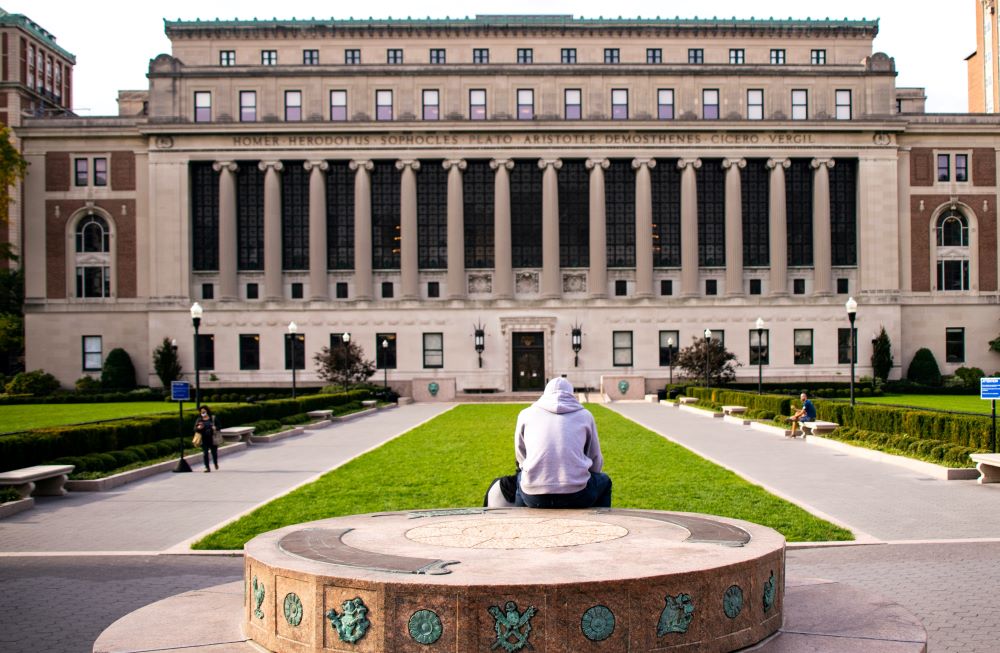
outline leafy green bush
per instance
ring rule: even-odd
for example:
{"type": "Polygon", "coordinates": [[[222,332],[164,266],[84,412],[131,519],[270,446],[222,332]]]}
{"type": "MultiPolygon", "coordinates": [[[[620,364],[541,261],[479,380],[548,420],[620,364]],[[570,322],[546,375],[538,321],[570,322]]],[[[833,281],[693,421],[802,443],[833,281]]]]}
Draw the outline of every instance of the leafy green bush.
{"type": "Polygon", "coordinates": [[[284,426],[282,422],[278,420],[262,420],[252,424],[255,428],[255,435],[263,435],[278,432],[284,429],[284,426]]]}
{"type": "Polygon", "coordinates": [[[104,388],[118,390],[131,390],[136,388],[136,376],[134,366],[128,353],[123,348],[115,348],[110,351],[105,359],[101,376],[101,384],[104,388]]]}
{"type": "Polygon", "coordinates": [[[60,388],[60,384],[54,376],[39,369],[34,371],[18,373],[5,387],[6,393],[14,395],[31,395],[35,397],[41,397],[50,395],[60,388]]]}
{"type": "Polygon", "coordinates": [[[0,489],[0,504],[16,501],[21,499],[20,495],[17,491],[9,487],[5,487],[0,489]]]}
{"type": "Polygon", "coordinates": [[[907,378],[912,382],[927,386],[940,386],[942,381],[940,370],[933,353],[928,348],[921,348],[915,354],[911,362],[907,372],[907,378]]]}
{"type": "Polygon", "coordinates": [[[745,406],[748,410],[755,409],[767,410],[777,414],[790,414],[791,397],[770,394],[760,395],[753,393],[717,388],[706,388],[691,386],[686,386],[685,391],[686,396],[695,397],[702,401],[707,401],[721,405],[738,405],[745,406]]]}
{"type": "Polygon", "coordinates": [[[969,455],[982,449],[962,446],[933,439],[918,439],[906,434],[892,434],[880,433],[848,427],[838,429],[826,437],[893,454],[900,454],[927,461],[954,467],[973,467],[969,455]]]}
{"type": "Polygon", "coordinates": [[[964,366],[955,370],[955,377],[959,378],[965,387],[970,388],[979,388],[980,383],[980,379],[986,376],[983,370],[977,367],[964,367],[964,366]]]}
{"type": "Polygon", "coordinates": [[[74,384],[77,391],[83,393],[97,392],[102,388],[100,381],[90,376],[85,375],[79,378],[74,384]]]}

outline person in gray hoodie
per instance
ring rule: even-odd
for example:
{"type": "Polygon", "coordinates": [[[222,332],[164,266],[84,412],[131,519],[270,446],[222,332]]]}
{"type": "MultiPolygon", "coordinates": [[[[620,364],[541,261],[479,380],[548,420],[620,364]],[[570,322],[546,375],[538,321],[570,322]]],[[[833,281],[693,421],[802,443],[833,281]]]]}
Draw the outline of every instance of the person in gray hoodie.
{"type": "Polygon", "coordinates": [[[515,454],[519,469],[515,505],[537,508],[611,507],[611,478],[602,472],[603,462],[596,425],[592,414],[583,408],[574,395],[572,386],[564,377],[550,380],[540,399],[519,414],[515,434],[515,454]]]}

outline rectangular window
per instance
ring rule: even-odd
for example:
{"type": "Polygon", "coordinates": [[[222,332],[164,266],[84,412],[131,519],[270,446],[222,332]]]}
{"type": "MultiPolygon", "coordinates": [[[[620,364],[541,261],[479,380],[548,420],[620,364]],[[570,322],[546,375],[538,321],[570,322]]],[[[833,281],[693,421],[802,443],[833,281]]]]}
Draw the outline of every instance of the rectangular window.
{"type": "Polygon", "coordinates": [[[387,49],[387,64],[403,64],[403,49],[387,49]]]}
{"type": "Polygon", "coordinates": [[[210,283],[203,283],[201,286],[202,299],[214,299],[214,284],[210,283]]]}
{"type": "Polygon", "coordinates": [[[395,333],[377,333],[375,342],[376,346],[376,369],[397,369],[397,337],[395,333]]]}
{"type": "Polygon", "coordinates": [[[647,48],[646,53],[646,64],[658,64],[662,63],[662,49],[658,48],[647,48]]]}
{"type": "MultiPolygon", "coordinates": [[[[851,364],[851,360],[852,348],[855,364],[857,361],[857,354],[856,339],[852,341],[850,328],[838,328],[838,364],[851,364]]],[[[855,327],[854,331],[856,336],[857,329],[855,327]]]]}
{"type": "Polygon", "coordinates": [[[256,110],[256,91],[240,91],[240,122],[255,122],[257,117],[256,110]]]}
{"type": "Polygon", "coordinates": [[[717,280],[713,279],[706,279],[705,282],[705,296],[714,296],[718,294],[718,284],[717,280]]]}
{"type": "Polygon", "coordinates": [[[794,340],[794,364],[798,365],[813,364],[813,329],[796,329],[793,336],[794,340]]]}
{"type": "Polygon", "coordinates": [[[103,157],[95,157],[93,161],[93,180],[94,186],[107,186],[108,182],[108,177],[107,158],[103,157]]]}
{"type": "Polygon", "coordinates": [[[939,154],[937,157],[937,181],[941,182],[950,181],[950,154],[939,154]]]}
{"type": "Polygon", "coordinates": [[[302,121],[302,96],[301,91],[285,91],[284,95],[285,105],[285,121],[302,121]]]}
{"type": "Polygon", "coordinates": [[[293,282],[290,287],[291,295],[291,299],[303,299],[304,293],[304,287],[303,283],[299,282],[293,282]]]}
{"type": "Polygon", "coordinates": [[[197,338],[197,352],[198,366],[200,371],[215,370],[214,345],[214,335],[210,334],[199,334],[197,338]]]}
{"type": "Polygon", "coordinates": [[[627,366],[631,366],[633,361],[632,350],[632,339],[633,333],[630,331],[613,331],[613,365],[617,367],[627,366]]]}
{"type": "Polygon", "coordinates": [[[103,366],[102,349],[102,336],[82,336],[82,367],[84,371],[101,371],[103,366]]]}
{"type": "Polygon", "coordinates": [[[761,279],[749,279],[749,295],[762,295],[762,284],[761,279]]]}
{"type": "Polygon", "coordinates": [[[335,295],[337,299],[349,299],[349,286],[347,282],[337,282],[335,288],[335,295]]]}
{"type": "Polygon", "coordinates": [[[429,59],[431,64],[446,64],[446,50],[439,48],[431,48],[429,52],[429,59]]]}
{"type": "Polygon", "coordinates": [[[615,64],[620,63],[620,49],[616,48],[604,48],[604,64],[615,64]]]}
{"type": "Polygon", "coordinates": [[[837,294],[849,294],[849,278],[837,278],[836,282],[837,286],[837,294]]]}
{"type": "Polygon", "coordinates": [[[946,363],[961,363],[965,362],[965,337],[964,328],[946,328],[946,363]]]}
{"type": "Polygon", "coordinates": [[[518,64],[529,64],[533,63],[533,50],[530,48],[517,48],[517,58],[516,60],[518,64]]]}
{"type": "Polygon", "coordinates": [[[272,66],[277,65],[277,54],[276,50],[261,50],[261,64],[265,66],[272,66]]]}
{"type": "Polygon", "coordinates": [[[762,120],[764,117],[764,93],[763,89],[747,89],[747,118],[750,120],[762,120]]]}
{"type": "Polygon", "coordinates": [[[345,49],[345,54],[344,61],[345,65],[357,65],[361,64],[361,49],[345,49]]]}
{"type": "Polygon", "coordinates": [[[427,282],[427,294],[428,298],[440,298],[440,282],[435,281],[427,282]]]}
{"type": "Polygon", "coordinates": [[[796,89],[791,91],[792,111],[792,120],[806,120],[808,117],[808,91],[803,89],[796,89]]]}
{"type": "Polygon", "coordinates": [[[332,90],[330,93],[330,117],[331,121],[346,121],[348,116],[347,97],[347,90],[332,90]]]}
{"type": "Polygon", "coordinates": [[[749,365],[765,365],[769,364],[769,330],[765,329],[759,331],[756,329],[751,329],[749,333],[749,365]]]}
{"type": "Polygon", "coordinates": [[[394,298],[394,288],[392,282],[381,282],[381,294],[382,298],[394,298]]]}
{"type": "Polygon", "coordinates": [[[246,296],[248,300],[255,300],[259,298],[259,285],[256,283],[246,283],[246,296]]]}
{"type": "Polygon", "coordinates": [[[812,65],[826,65],[826,49],[812,49],[811,54],[810,61],[812,65]]]}
{"type": "Polygon", "coordinates": [[[711,331],[711,339],[724,347],[725,345],[725,331],[720,329],[716,329],[711,331]]]}
{"type": "Polygon", "coordinates": [[[770,63],[773,65],[783,65],[785,62],[785,49],[770,49],[770,63]]]}
{"type": "Polygon", "coordinates": [[[29,43],[28,48],[27,59],[26,82],[29,89],[35,89],[35,61],[34,46],[29,43]]]}
{"type": "Polygon", "coordinates": [[[487,99],[486,90],[482,89],[471,89],[469,92],[470,114],[470,120],[485,120],[487,113],[487,99]]]}
{"type": "Polygon", "coordinates": [[[672,120],[674,117],[674,93],[673,89],[659,89],[657,96],[657,117],[661,120],[672,120]]]}
{"type": "Polygon", "coordinates": [[[842,89],[835,92],[835,118],[838,120],[852,120],[852,90],[842,89]]]}
{"type": "Polygon", "coordinates": [[[235,51],[231,50],[224,50],[220,52],[219,66],[232,66],[236,65],[235,51]]]}
{"type": "Polygon", "coordinates": [[[284,365],[284,369],[291,370],[294,362],[294,368],[297,370],[302,370],[306,368],[305,343],[305,335],[300,333],[284,333],[284,352],[285,356],[284,365]]]}
{"type": "Polygon", "coordinates": [[[679,331],[674,330],[670,331],[659,331],[659,366],[669,366],[676,363],[679,341],[679,331]]]}
{"type": "Polygon", "coordinates": [[[580,89],[567,89],[564,91],[565,119],[570,120],[579,120],[582,116],[582,93],[580,89]]]}
{"type": "Polygon", "coordinates": [[[517,120],[532,120],[534,117],[533,89],[517,89],[517,120]]]}
{"type": "Polygon", "coordinates": [[[660,296],[672,296],[672,280],[665,279],[660,281],[660,296]]]}
{"type": "Polygon", "coordinates": [[[443,368],[443,333],[425,333],[423,336],[423,368],[443,368]]]}
{"type": "Polygon", "coordinates": [[[969,290],[969,260],[955,259],[937,260],[937,290],[942,291],[964,291],[969,290]]]}
{"type": "Polygon", "coordinates": [[[613,89],[611,93],[611,117],[615,120],[625,120],[629,118],[628,103],[628,89],[613,89]]]}
{"type": "Polygon", "coordinates": [[[793,295],[805,295],[805,279],[799,278],[795,278],[793,281],[793,295]]]}
{"type": "Polygon", "coordinates": [[[76,296],[79,298],[97,298],[110,297],[110,268],[98,265],[89,265],[87,266],[81,266],[76,268],[76,296]]]}
{"type": "Polygon", "coordinates": [[[615,296],[628,296],[628,284],[627,280],[619,279],[614,281],[615,296]]]}
{"type": "Polygon", "coordinates": [[[319,65],[319,49],[307,49],[303,51],[303,65],[319,65]]]}
{"type": "Polygon", "coordinates": [[[562,64],[573,64],[577,63],[577,50],[574,48],[561,48],[560,60],[562,64]]]}
{"type": "Polygon", "coordinates": [[[968,182],[968,155],[964,154],[955,154],[955,182],[968,182]]]}
{"type": "Polygon", "coordinates": [[[389,121],[393,120],[393,90],[376,90],[376,121],[389,121]]]}
{"type": "Polygon", "coordinates": [[[195,122],[207,122],[211,121],[211,92],[194,92],[194,106],[195,104],[194,118],[195,122]]]}
{"type": "Polygon", "coordinates": [[[704,63],[704,53],[703,49],[697,48],[699,49],[688,49],[688,64],[700,64],[704,63]]]}
{"type": "Polygon", "coordinates": [[[260,359],[259,334],[239,334],[239,354],[240,370],[260,370],[260,359]]]}
{"type": "Polygon", "coordinates": [[[719,91],[716,89],[703,89],[703,119],[710,120],[715,120],[719,119],[719,91]]]}
{"type": "Polygon", "coordinates": [[[74,162],[75,177],[74,182],[74,186],[87,186],[89,182],[89,161],[85,158],[77,158],[74,162]]]}
{"type": "Polygon", "coordinates": [[[439,91],[428,89],[422,91],[422,120],[439,120],[439,91]]]}
{"type": "Polygon", "coordinates": [[[478,64],[489,64],[489,49],[485,48],[473,48],[473,63],[478,64]]]}
{"type": "Polygon", "coordinates": [[[745,63],[745,50],[741,48],[739,49],[729,49],[729,64],[741,65],[745,63]]]}

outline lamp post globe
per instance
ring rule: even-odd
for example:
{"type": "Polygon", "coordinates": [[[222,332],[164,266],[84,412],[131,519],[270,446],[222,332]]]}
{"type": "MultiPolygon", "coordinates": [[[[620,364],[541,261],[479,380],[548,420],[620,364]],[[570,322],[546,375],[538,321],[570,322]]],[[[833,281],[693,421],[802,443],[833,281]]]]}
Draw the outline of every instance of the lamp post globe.
{"type": "Polygon", "coordinates": [[[855,392],[854,387],[855,369],[856,347],[855,320],[858,307],[857,301],[851,296],[845,304],[850,325],[849,346],[850,370],[850,404],[853,408],[855,404],[855,392]]]}
{"type": "Polygon", "coordinates": [[[758,394],[762,395],[762,356],[763,348],[762,337],[764,325],[764,320],[760,317],[758,317],[755,324],[758,338],[757,348],[758,368],[758,394]]]}
{"type": "Polygon", "coordinates": [[[295,399],[297,394],[296,381],[296,342],[298,327],[294,321],[291,321],[287,326],[289,340],[290,360],[292,375],[292,398],[295,399]]]}

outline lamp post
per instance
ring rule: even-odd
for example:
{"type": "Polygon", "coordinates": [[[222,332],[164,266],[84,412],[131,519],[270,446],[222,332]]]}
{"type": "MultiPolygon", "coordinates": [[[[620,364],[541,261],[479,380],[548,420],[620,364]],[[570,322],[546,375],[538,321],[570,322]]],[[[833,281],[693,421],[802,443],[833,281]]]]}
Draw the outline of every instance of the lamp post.
{"type": "Polygon", "coordinates": [[[384,374],[384,390],[387,390],[387,368],[388,370],[387,361],[387,355],[388,351],[389,343],[387,338],[383,338],[381,343],[382,353],[382,363],[384,374]]]}
{"type": "Polygon", "coordinates": [[[667,343],[668,347],[668,358],[669,376],[669,380],[668,384],[672,386],[672,352],[674,345],[674,341],[672,337],[668,337],[667,343]]]}
{"type": "Polygon", "coordinates": [[[200,409],[200,368],[199,329],[203,313],[203,309],[199,303],[195,302],[190,309],[194,332],[194,354],[195,376],[195,393],[196,409],[200,409]]]}
{"type": "Polygon", "coordinates": [[[850,403],[853,408],[855,404],[854,380],[855,374],[855,326],[854,328],[858,304],[853,297],[850,297],[845,306],[850,324],[849,350],[850,364],[850,403]]]}
{"type": "Polygon", "coordinates": [[[485,349],[485,331],[481,323],[474,327],[474,346],[478,356],[478,363],[480,368],[482,368],[482,355],[485,349]]]}
{"type": "Polygon", "coordinates": [[[290,351],[290,359],[292,375],[292,399],[296,398],[296,353],[296,341],[298,328],[294,320],[287,325],[290,351]]]}
{"type": "Polygon", "coordinates": [[[705,383],[706,387],[710,387],[709,375],[710,353],[711,337],[712,333],[710,329],[706,328],[704,331],[705,343],[705,383]]]}
{"type": "Polygon", "coordinates": [[[345,393],[348,389],[349,373],[349,360],[348,353],[351,336],[349,332],[344,332],[342,335],[342,340],[344,344],[344,360],[345,370],[344,387],[345,393]]]}
{"type": "Polygon", "coordinates": [[[757,351],[758,365],[758,395],[762,395],[762,355],[763,347],[762,338],[764,323],[763,318],[759,317],[756,321],[756,330],[758,337],[758,347],[757,351]]]}
{"type": "Polygon", "coordinates": [[[571,343],[574,354],[574,366],[578,368],[578,355],[582,348],[582,328],[579,326],[573,326],[571,333],[571,343]]]}

